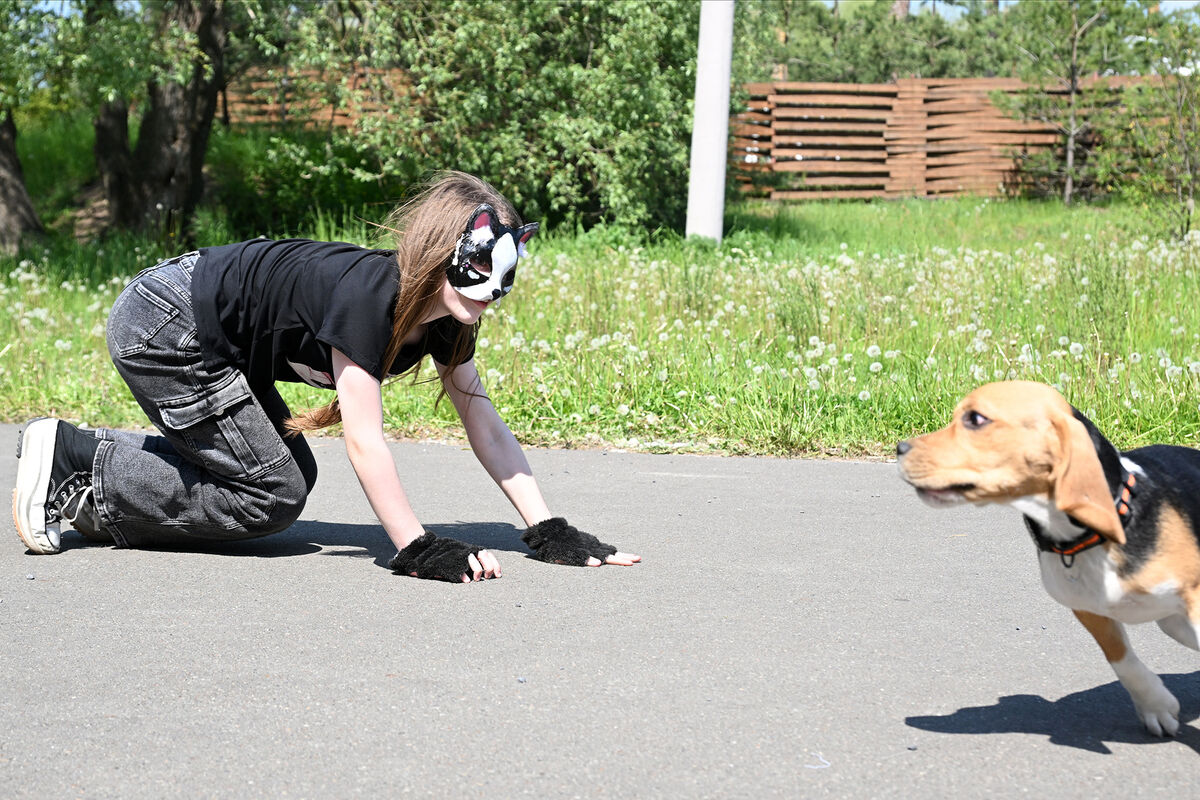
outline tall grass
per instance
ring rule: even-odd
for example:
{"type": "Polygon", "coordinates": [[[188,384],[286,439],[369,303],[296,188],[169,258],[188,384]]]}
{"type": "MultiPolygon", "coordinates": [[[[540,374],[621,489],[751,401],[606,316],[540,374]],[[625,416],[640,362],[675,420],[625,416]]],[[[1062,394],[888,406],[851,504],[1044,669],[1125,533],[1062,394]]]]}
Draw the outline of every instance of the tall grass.
{"type": "Polygon", "coordinates": [[[94,160],[92,154],[93,131],[90,122],[83,116],[47,112],[34,119],[19,113],[16,119],[18,129],[17,150],[26,177],[26,187],[37,211],[46,225],[55,225],[59,216],[83,186],[95,178],[94,160]]]}
{"type": "MultiPolygon", "coordinates": [[[[888,453],[897,439],[943,424],[956,399],[982,381],[1017,377],[1053,383],[1124,447],[1154,440],[1196,444],[1200,438],[1200,305],[1196,301],[1198,243],[1159,240],[1153,214],[1133,206],[1065,208],[1056,203],[967,199],[878,203],[815,203],[786,207],[753,202],[730,209],[722,245],[612,228],[543,232],[520,267],[515,292],[485,315],[475,356],[489,394],[521,440],[534,443],[573,446],[605,444],[637,449],[792,454],[876,455],[888,453]]],[[[95,424],[141,425],[145,420],[108,361],[103,337],[105,316],[119,288],[136,272],[183,247],[120,234],[88,245],[55,234],[0,263],[0,417],[12,421],[45,412],[95,424]]],[[[273,133],[216,131],[210,159],[214,201],[201,208],[193,231],[197,247],[262,235],[374,243],[386,209],[362,194],[347,209],[332,184],[306,198],[301,176],[276,175],[268,159],[273,133]],[[269,210],[271,182],[284,186],[287,203],[269,210]]],[[[20,139],[28,181],[43,214],[61,216],[90,176],[90,130],[86,122],[47,115],[20,139]]],[[[449,403],[433,408],[434,386],[402,382],[385,391],[388,427],[402,436],[459,434],[449,403]]],[[[293,408],[324,404],[329,394],[306,386],[288,385],[283,391],[293,408]]]]}
{"type": "MultiPolygon", "coordinates": [[[[516,291],[484,316],[476,357],[486,388],[510,426],[524,442],[564,446],[606,445],[648,450],[856,456],[887,454],[897,439],[944,424],[956,400],[980,382],[1004,378],[1034,379],[1055,385],[1123,446],[1159,441],[1200,443],[1200,306],[1195,301],[1200,242],[1159,241],[1131,208],[1065,210],[1054,204],[966,201],[866,205],[814,204],[780,212],[754,207],[733,209],[731,233],[720,246],[663,235],[653,240],[612,229],[547,234],[520,265],[516,291]]],[[[9,311],[0,323],[0,387],[6,420],[49,412],[94,424],[139,425],[143,418],[107,361],[102,338],[105,312],[125,278],[163,255],[147,244],[113,239],[100,246],[57,249],[0,266],[0,301],[9,311]]],[[[434,386],[402,382],[386,390],[387,425],[399,435],[458,435],[450,404],[433,409],[434,386]]],[[[376,232],[359,214],[317,214],[302,234],[368,243],[376,232]]],[[[287,386],[284,393],[294,408],[327,402],[329,394],[303,386],[287,386]]]]}

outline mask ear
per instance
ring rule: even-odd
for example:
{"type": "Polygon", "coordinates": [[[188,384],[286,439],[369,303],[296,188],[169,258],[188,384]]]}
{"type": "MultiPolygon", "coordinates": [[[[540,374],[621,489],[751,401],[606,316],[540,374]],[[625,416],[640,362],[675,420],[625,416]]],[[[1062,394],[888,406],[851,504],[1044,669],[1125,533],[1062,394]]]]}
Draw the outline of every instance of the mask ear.
{"type": "Polygon", "coordinates": [[[517,238],[519,243],[524,244],[537,232],[540,226],[536,221],[525,225],[517,230],[517,238]]]}
{"type": "Polygon", "coordinates": [[[525,244],[539,230],[539,223],[535,222],[524,225],[516,231],[518,246],[518,251],[521,256],[527,255],[525,244]]]}
{"type": "Polygon", "coordinates": [[[1118,515],[1094,445],[1083,423],[1073,417],[1061,415],[1052,422],[1059,439],[1058,461],[1054,471],[1054,499],[1057,508],[1111,541],[1123,545],[1126,541],[1122,524],[1118,515]]]}
{"type": "Polygon", "coordinates": [[[473,213],[467,227],[468,231],[473,232],[482,228],[493,229],[496,216],[495,211],[491,205],[486,203],[478,206],[473,213]]]}

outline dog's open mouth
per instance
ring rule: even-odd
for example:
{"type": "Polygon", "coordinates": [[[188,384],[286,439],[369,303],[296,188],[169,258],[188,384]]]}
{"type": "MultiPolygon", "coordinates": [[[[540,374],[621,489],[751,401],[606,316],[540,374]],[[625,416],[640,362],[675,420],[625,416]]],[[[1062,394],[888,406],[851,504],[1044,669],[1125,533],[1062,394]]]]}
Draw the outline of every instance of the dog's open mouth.
{"type": "Polygon", "coordinates": [[[941,507],[960,504],[967,501],[963,493],[975,488],[974,484],[965,483],[961,484],[955,484],[944,488],[938,489],[915,487],[919,498],[928,505],[935,507],[941,507]]]}

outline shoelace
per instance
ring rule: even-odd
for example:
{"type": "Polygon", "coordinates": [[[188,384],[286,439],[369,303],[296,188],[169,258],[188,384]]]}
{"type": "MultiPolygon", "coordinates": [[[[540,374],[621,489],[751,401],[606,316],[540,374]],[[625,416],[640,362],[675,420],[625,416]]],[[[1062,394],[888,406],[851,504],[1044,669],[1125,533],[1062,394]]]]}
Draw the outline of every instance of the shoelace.
{"type": "Polygon", "coordinates": [[[65,517],[69,522],[73,522],[79,515],[85,500],[90,501],[92,489],[91,472],[74,472],[50,492],[50,502],[47,503],[46,516],[48,523],[58,521],[65,517]]]}

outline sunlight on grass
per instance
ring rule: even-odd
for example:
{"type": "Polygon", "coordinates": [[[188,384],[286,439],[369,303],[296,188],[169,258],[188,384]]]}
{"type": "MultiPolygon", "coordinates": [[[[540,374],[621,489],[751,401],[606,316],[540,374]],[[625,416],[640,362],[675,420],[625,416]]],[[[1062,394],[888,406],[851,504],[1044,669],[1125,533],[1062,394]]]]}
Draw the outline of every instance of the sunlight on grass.
{"type": "MultiPolygon", "coordinates": [[[[475,358],[492,399],[522,442],[558,446],[614,446],[638,450],[856,456],[888,454],[898,439],[944,424],[955,401],[980,382],[1017,377],[1053,384],[1123,447],[1155,441],[1196,444],[1200,433],[1200,307],[1194,302],[1200,239],[1170,243],[1148,236],[1136,214],[1118,209],[1065,210],[1053,205],[975,201],[943,203],[819,204],[779,212],[744,206],[730,215],[731,233],[721,246],[669,237],[646,245],[612,229],[543,237],[520,267],[515,293],[485,315],[475,358]]],[[[120,284],[159,255],[131,245],[121,247],[122,276],[101,280],[116,270],[101,247],[78,252],[74,264],[50,263],[50,254],[4,263],[0,300],[9,312],[0,323],[0,385],[7,420],[50,412],[94,424],[141,425],[141,415],[109,363],[103,340],[104,317],[120,284]]],[[[385,392],[389,428],[401,435],[460,435],[450,404],[433,409],[436,386],[401,382],[385,392]]],[[[375,232],[355,216],[316,218],[309,234],[366,243],[375,232]]],[[[289,385],[284,393],[294,408],[329,402],[330,393],[289,385]]]]}

